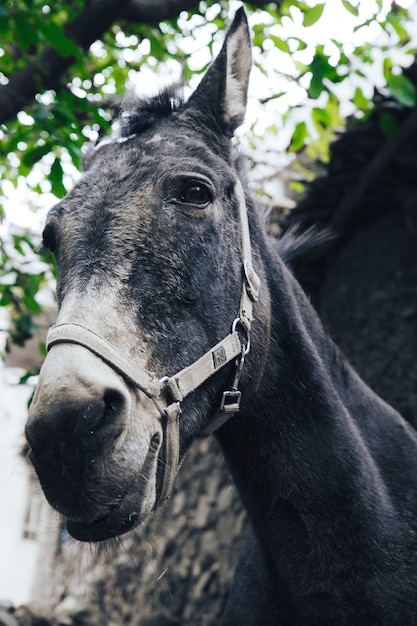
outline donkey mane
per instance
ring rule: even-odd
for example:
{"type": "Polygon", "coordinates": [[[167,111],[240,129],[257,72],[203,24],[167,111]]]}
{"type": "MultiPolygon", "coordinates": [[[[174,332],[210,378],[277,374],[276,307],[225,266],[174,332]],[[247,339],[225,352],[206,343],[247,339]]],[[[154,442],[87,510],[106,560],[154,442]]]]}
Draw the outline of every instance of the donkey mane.
{"type": "Polygon", "coordinates": [[[277,241],[277,249],[280,256],[284,263],[291,269],[295,261],[302,257],[310,256],[315,257],[321,254],[321,252],[329,248],[336,238],[336,234],[329,229],[323,228],[316,226],[305,227],[300,221],[291,225],[277,241]]]}
{"type": "Polygon", "coordinates": [[[132,96],[125,97],[116,109],[116,119],[120,120],[121,125],[120,132],[120,137],[128,137],[132,135],[138,135],[151,128],[162,119],[170,117],[172,113],[180,108],[184,103],[184,99],[180,90],[173,86],[167,86],[154,95],[144,98],[140,98],[132,96]]]}
{"type": "MultiPolygon", "coordinates": [[[[271,239],[276,240],[276,248],[282,260],[291,271],[295,262],[301,257],[315,257],[320,255],[324,251],[328,249],[338,236],[329,228],[321,227],[317,225],[307,226],[300,220],[292,223],[283,233],[276,235],[271,235],[271,239]]],[[[257,203],[250,192],[247,198],[247,203],[257,214],[264,230],[268,233],[269,227],[272,223],[272,207],[262,203],[257,203]]],[[[247,171],[246,156],[235,147],[234,158],[234,166],[237,174],[245,190],[249,189],[249,183],[247,171]]]]}
{"type": "Polygon", "coordinates": [[[122,98],[110,98],[100,105],[112,112],[111,121],[114,130],[108,135],[101,135],[95,144],[91,142],[82,158],[82,171],[88,170],[93,162],[98,150],[101,152],[104,147],[108,147],[115,141],[123,141],[133,136],[139,135],[150,129],[160,121],[169,118],[173,112],[179,109],[185,103],[180,89],[173,86],[167,86],[152,96],[141,98],[131,94],[122,98]]]}

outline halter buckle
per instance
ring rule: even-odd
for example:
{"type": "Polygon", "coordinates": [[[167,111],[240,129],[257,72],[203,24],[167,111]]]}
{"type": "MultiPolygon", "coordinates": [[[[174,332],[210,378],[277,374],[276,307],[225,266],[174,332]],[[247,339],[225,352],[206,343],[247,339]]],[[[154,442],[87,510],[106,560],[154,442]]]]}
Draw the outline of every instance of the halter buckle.
{"type": "Polygon", "coordinates": [[[233,415],[239,411],[240,406],[241,392],[236,389],[231,389],[223,392],[221,403],[217,414],[203,430],[199,433],[198,437],[201,438],[208,436],[217,430],[227,422],[233,415]]]}
{"type": "Polygon", "coordinates": [[[227,390],[223,392],[222,398],[220,406],[220,412],[223,413],[233,414],[237,412],[240,407],[241,393],[237,388],[232,390],[227,390]]]}

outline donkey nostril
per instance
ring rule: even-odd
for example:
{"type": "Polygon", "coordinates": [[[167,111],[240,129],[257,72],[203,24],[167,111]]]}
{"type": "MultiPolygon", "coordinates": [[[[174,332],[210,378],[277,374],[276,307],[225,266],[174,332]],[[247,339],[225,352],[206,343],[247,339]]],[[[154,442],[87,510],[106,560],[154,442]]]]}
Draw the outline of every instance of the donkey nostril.
{"type": "Polygon", "coordinates": [[[107,425],[113,423],[118,423],[125,414],[126,404],[126,400],[123,394],[117,390],[111,389],[107,389],[103,395],[104,406],[103,417],[103,424],[107,425]]]}
{"type": "Polygon", "coordinates": [[[84,435],[87,436],[86,443],[91,446],[94,440],[96,444],[104,445],[113,443],[121,434],[124,430],[126,418],[126,411],[128,400],[121,391],[113,389],[107,389],[102,393],[102,398],[100,402],[100,411],[96,413],[95,418],[86,424],[87,429],[84,435]]]}
{"type": "Polygon", "coordinates": [[[46,464],[53,459],[61,458],[65,460],[66,466],[71,472],[75,473],[74,467],[78,461],[72,457],[78,452],[86,463],[104,453],[104,447],[113,445],[125,429],[126,417],[128,412],[129,396],[121,390],[110,386],[99,390],[95,396],[88,389],[88,394],[80,392],[78,397],[74,396],[66,398],[62,397],[41,411],[32,413],[31,420],[26,427],[26,436],[31,449],[30,458],[35,465],[46,464]],[[59,446],[64,443],[64,448],[59,446]]]}
{"type": "Polygon", "coordinates": [[[30,423],[26,425],[25,431],[25,435],[29,445],[31,449],[29,453],[31,458],[34,454],[38,455],[42,453],[46,446],[47,441],[47,437],[45,435],[45,431],[39,424],[35,423],[30,423]]]}

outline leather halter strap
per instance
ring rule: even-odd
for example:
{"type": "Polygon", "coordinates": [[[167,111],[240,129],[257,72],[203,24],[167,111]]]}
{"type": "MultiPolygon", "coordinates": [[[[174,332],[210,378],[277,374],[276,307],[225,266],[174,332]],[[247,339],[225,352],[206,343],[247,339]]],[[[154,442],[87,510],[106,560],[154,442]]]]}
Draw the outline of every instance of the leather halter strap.
{"type": "Polygon", "coordinates": [[[170,377],[159,378],[138,364],[127,359],[122,355],[105,339],[83,325],[72,323],[61,323],[54,326],[48,331],[47,344],[48,351],[55,345],[65,343],[81,345],[99,357],[121,375],[127,382],[136,387],[153,400],[166,425],[165,436],[166,464],[160,501],[165,501],[171,494],[179,467],[180,442],[179,433],[179,420],[181,412],[181,401],[205,382],[216,372],[232,361],[236,361],[236,371],[232,387],[223,393],[220,410],[200,434],[203,436],[215,431],[239,410],[240,396],[238,385],[245,355],[249,352],[253,302],[258,299],[260,281],[252,265],[251,247],[246,205],[243,188],[239,180],[236,181],[235,190],[239,204],[244,281],[238,315],[233,322],[231,332],[221,341],[193,363],[170,377]],[[246,337],[246,344],[242,344],[238,329],[240,325],[246,337]],[[167,391],[174,401],[170,403],[166,400],[167,391]]]}

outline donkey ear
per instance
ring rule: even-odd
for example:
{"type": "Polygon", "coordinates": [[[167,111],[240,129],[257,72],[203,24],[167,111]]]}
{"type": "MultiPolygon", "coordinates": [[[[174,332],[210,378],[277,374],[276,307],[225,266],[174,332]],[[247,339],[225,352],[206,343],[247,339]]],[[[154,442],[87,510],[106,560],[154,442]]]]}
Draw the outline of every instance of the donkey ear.
{"type": "Polygon", "coordinates": [[[190,108],[198,109],[199,113],[203,115],[207,125],[211,128],[213,124],[218,125],[225,134],[231,136],[236,128],[243,122],[245,116],[249,78],[252,62],[250,34],[245,10],[242,6],[237,12],[231,25],[227,32],[221,51],[210,67],[196,90],[192,95],[188,103],[190,108]]]}

